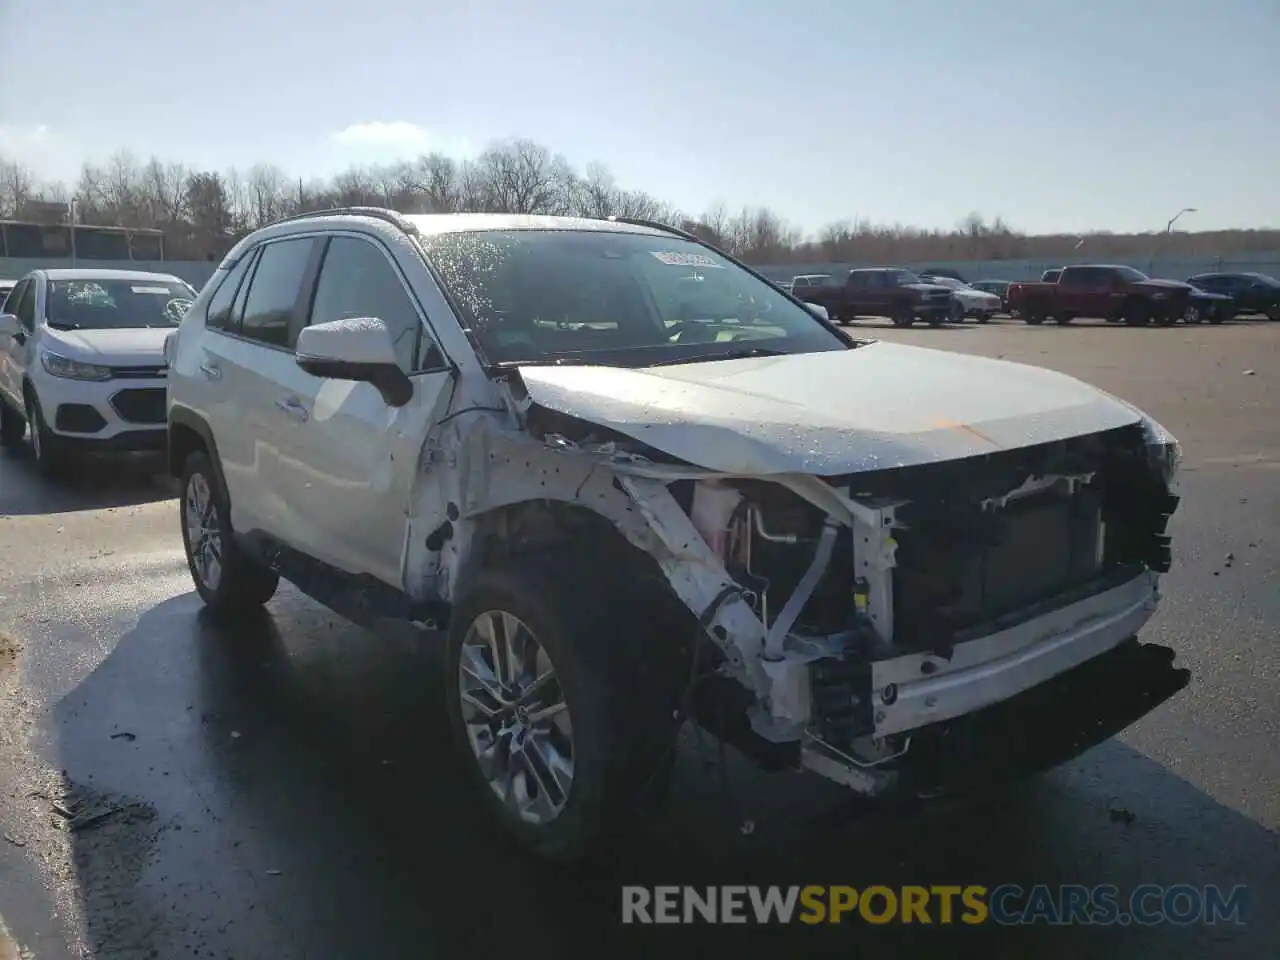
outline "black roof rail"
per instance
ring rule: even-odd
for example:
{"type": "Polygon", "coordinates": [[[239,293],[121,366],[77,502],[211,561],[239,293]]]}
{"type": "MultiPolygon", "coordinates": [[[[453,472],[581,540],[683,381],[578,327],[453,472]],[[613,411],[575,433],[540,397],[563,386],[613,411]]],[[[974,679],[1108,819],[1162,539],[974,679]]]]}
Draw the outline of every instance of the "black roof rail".
{"type": "Polygon", "coordinates": [[[388,208],[365,206],[342,206],[318,210],[302,212],[281,218],[272,223],[283,223],[324,216],[363,216],[381,220],[392,224],[407,233],[417,233],[416,227],[401,214],[388,208]]]}
{"type": "Polygon", "coordinates": [[[697,236],[672,225],[651,219],[609,216],[608,221],[644,227],[670,233],[695,242],[702,242],[697,236]]]}

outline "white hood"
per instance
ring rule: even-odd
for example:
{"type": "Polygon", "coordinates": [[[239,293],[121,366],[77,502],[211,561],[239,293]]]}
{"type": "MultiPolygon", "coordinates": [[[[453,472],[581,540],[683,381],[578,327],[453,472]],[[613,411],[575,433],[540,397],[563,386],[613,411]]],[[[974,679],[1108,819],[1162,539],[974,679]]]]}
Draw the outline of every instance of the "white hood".
{"type": "Polygon", "coordinates": [[[165,339],[178,328],[170,327],[88,330],[60,330],[44,327],[41,338],[49,350],[71,359],[88,363],[117,366],[130,366],[163,365],[165,361],[163,351],[165,339]]]}
{"type": "Polygon", "coordinates": [[[689,463],[716,471],[754,475],[792,473],[832,476],[955,459],[1078,436],[1140,422],[1140,414],[1126,404],[1071,377],[1041,368],[924,348],[877,342],[847,351],[706,362],[642,369],[593,366],[521,367],[520,372],[532,401],[549,409],[606,427],[689,463]]]}

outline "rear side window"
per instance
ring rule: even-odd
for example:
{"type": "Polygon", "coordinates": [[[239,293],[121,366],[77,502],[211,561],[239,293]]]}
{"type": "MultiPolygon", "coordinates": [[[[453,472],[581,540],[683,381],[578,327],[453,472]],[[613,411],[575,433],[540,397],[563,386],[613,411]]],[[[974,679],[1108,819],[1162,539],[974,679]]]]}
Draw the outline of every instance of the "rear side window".
{"type": "Polygon", "coordinates": [[[292,349],[291,321],[298,306],[304,278],[310,264],[315,241],[311,238],[273,242],[264,246],[249,284],[240,331],[242,337],[284,349],[292,349]]]}
{"type": "Polygon", "coordinates": [[[239,325],[232,309],[243,280],[255,258],[255,251],[251,251],[240,259],[227,273],[209,300],[206,322],[207,327],[220,330],[233,330],[239,325]]]}

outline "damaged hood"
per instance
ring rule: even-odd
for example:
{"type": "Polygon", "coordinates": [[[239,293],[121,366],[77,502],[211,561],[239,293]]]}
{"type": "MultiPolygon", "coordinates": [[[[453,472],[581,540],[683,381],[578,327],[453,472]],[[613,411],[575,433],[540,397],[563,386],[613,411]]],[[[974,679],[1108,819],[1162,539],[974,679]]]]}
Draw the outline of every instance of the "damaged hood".
{"type": "Polygon", "coordinates": [[[706,362],[636,369],[595,366],[527,366],[519,369],[533,404],[610,429],[686,462],[718,472],[755,475],[797,473],[830,476],[887,469],[980,455],[1077,436],[1137,423],[1142,417],[1132,407],[1069,376],[1032,366],[898,344],[875,342],[852,350],[706,362]]]}

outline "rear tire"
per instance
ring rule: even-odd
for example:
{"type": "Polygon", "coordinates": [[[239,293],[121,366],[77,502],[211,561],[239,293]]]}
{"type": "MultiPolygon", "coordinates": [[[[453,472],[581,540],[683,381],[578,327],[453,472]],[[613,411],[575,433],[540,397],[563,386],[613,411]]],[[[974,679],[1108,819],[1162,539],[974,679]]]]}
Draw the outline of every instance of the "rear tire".
{"type": "Polygon", "coordinates": [[[0,399],[0,446],[8,448],[16,448],[21,444],[25,436],[27,424],[22,414],[8,406],[4,401],[0,399]]]}
{"type": "Polygon", "coordinates": [[[478,573],[451,614],[447,645],[446,702],[453,738],[486,807],[510,838],[535,855],[560,862],[614,853],[617,841],[640,831],[659,810],[669,788],[677,732],[672,716],[687,669],[667,665],[639,625],[645,619],[621,614],[619,599],[628,596],[572,557],[526,557],[478,573]],[[533,677],[549,677],[536,685],[533,677]]]}
{"type": "Polygon", "coordinates": [[[1044,323],[1046,313],[1044,305],[1040,302],[1036,301],[1032,301],[1024,306],[1022,310],[1022,316],[1025,322],[1030,325],[1040,325],[1044,323]]]}
{"type": "Polygon", "coordinates": [[[180,526],[189,569],[199,597],[216,617],[237,617],[251,614],[270,600],[278,588],[279,576],[246,553],[235,541],[230,521],[229,502],[208,454],[197,452],[189,456],[184,467],[179,496],[180,526]]]}
{"type": "Polygon", "coordinates": [[[910,305],[903,304],[894,307],[891,317],[893,324],[897,327],[908,328],[914,323],[914,314],[910,305]]]}
{"type": "Polygon", "coordinates": [[[1055,316],[1055,323],[1060,326],[1064,326],[1070,324],[1074,318],[1071,314],[1059,314],[1055,316]]]}
{"type": "Polygon", "coordinates": [[[958,324],[962,324],[965,319],[965,308],[959,301],[953,300],[949,308],[949,321],[958,324]]]}

